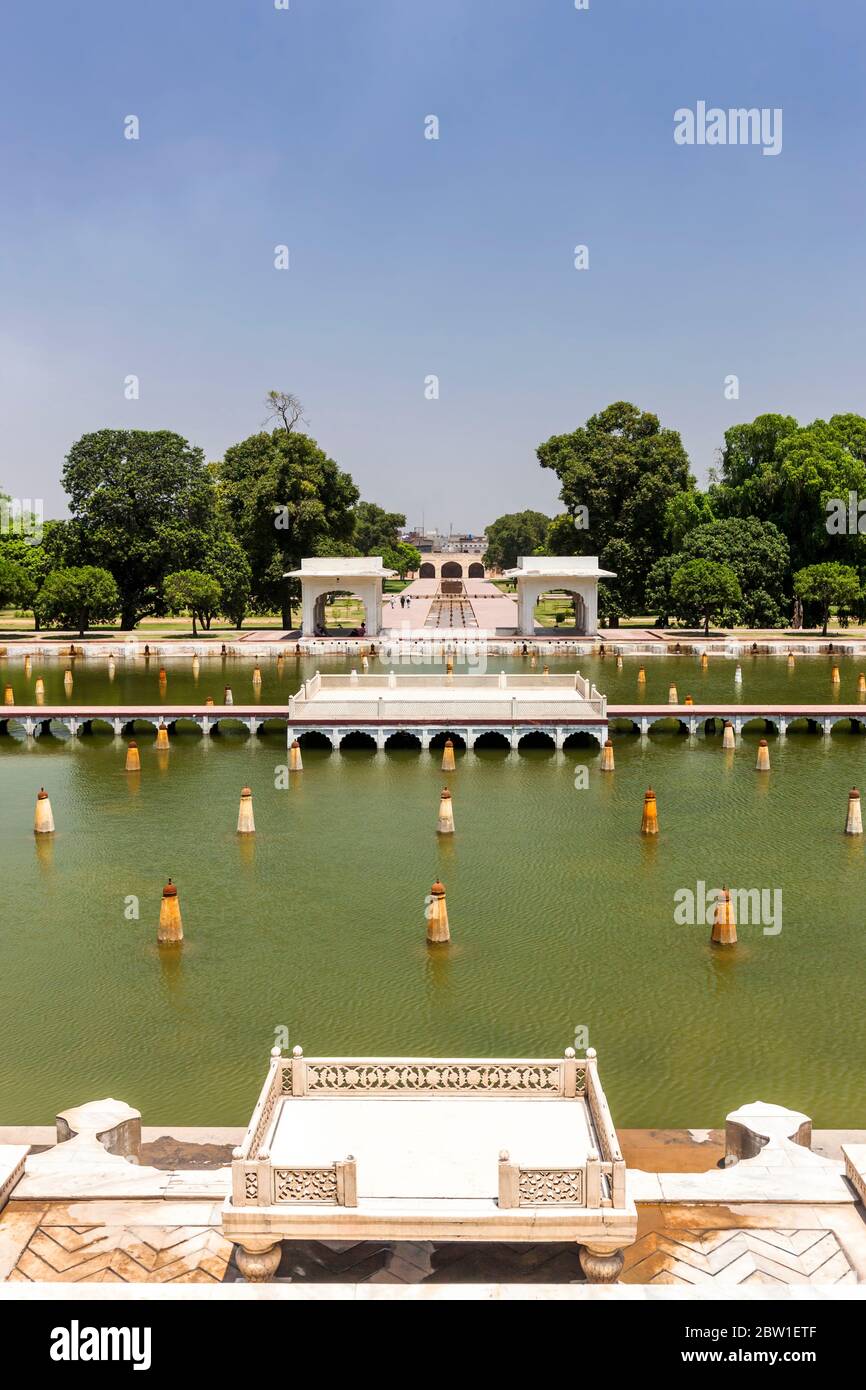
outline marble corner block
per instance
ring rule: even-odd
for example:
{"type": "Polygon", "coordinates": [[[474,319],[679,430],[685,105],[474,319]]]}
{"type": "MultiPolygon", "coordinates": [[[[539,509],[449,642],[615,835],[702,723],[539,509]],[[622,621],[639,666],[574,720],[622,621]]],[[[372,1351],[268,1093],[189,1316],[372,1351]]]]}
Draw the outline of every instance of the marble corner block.
{"type": "Polygon", "coordinates": [[[808,1150],[811,1146],[812,1122],[807,1115],[774,1104],[757,1101],[740,1107],[726,1116],[725,1132],[726,1152],[725,1163],[729,1165],[757,1157],[768,1146],[773,1147],[787,1140],[808,1150]]]}
{"type": "Polygon", "coordinates": [[[78,1137],[97,1140],[106,1152],[134,1163],[139,1162],[141,1149],[141,1112],[120,1101],[109,1097],[64,1110],[56,1116],[57,1143],[62,1144],[78,1137]]]}

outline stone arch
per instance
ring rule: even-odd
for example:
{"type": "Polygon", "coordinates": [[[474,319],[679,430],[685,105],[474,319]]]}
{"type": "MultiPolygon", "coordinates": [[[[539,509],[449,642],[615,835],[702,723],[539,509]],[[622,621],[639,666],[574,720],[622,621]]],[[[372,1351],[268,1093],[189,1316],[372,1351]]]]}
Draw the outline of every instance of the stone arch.
{"type": "Polygon", "coordinates": [[[815,733],[817,727],[813,721],[803,714],[789,718],[787,729],[787,735],[794,734],[795,736],[810,733],[815,733]]]}
{"type": "Polygon", "coordinates": [[[376,751],[377,747],[376,739],[372,734],[359,730],[349,730],[340,737],[340,750],[349,750],[376,751]]]}
{"type": "Polygon", "coordinates": [[[779,732],[776,723],[771,719],[766,718],[763,716],[753,715],[744,719],[741,725],[741,733],[757,734],[765,736],[771,732],[779,732]]]}
{"type": "Polygon", "coordinates": [[[100,726],[100,732],[105,732],[114,733],[113,726],[112,716],[108,715],[102,716],[98,715],[94,715],[86,722],[89,726],[89,732],[96,733],[96,726],[100,726]]]}
{"type": "Polygon", "coordinates": [[[478,734],[473,743],[473,750],[483,750],[510,751],[511,744],[509,736],[500,730],[484,730],[478,734]]]}
{"type": "Polygon", "coordinates": [[[440,573],[441,578],[446,579],[462,579],[463,575],[463,567],[461,563],[451,560],[442,563],[440,573]]]}
{"type": "Polygon", "coordinates": [[[863,730],[863,725],[866,720],[866,711],[863,718],[851,715],[845,715],[831,716],[831,733],[835,733],[836,729],[841,725],[843,726],[848,725],[848,733],[859,735],[863,730]]]}
{"type": "Polygon", "coordinates": [[[617,734],[634,735],[640,733],[640,728],[639,724],[635,719],[624,716],[618,716],[609,718],[608,729],[608,737],[617,734]]]}
{"type": "Polygon", "coordinates": [[[329,751],[333,749],[333,739],[331,735],[319,730],[306,730],[295,735],[302,748],[327,748],[329,751]]]}
{"type": "Polygon", "coordinates": [[[440,730],[431,737],[429,745],[431,749],[441,750],[444,746],[446,740],[450,738],[454,745],[456,751],[465,751],[467,746],[465,736],[451,730],[440,730]]]}
{"type": "Polygon", "coordinates": [[[650,734],[689,734],[688,723],[675,715],[662,715],[650,719],[649,728],[650,734]]]}
{"type": "Polygon", "coordinates": [[[203,733],[201,726],[194,717],[180,717],[174,721],[173,728],[174,732],[181,732],[188,733],[193,732],[201,734],[203,733]]]}
{"type": "Polygon", "coordinates": [[[421,739],[418,733],[408,730],[395,730],[386,737],[385,744],[386,749],[418,751],[421,749],[421,739]]]}
{"type": "Polygon", "coordinates": [[[467,578],[478,578],[483,579],[485,576],[484,564],[476,561],[469,564],[467,572],[467,578]]]}
{"type": "MultiPolygon", "coordinates": [[[[236,736],[240,733],[248,734],[249,730],[246,719],[240,714],[235,715],[220,713],[214,720],[211,727],[214,734],[236,736]]],[[[168,727],[173,733],[173,724],[169,722],[168,727]]]]}
{"type": "Polygon", "coordinates": [[[601,747],[603,740],[602,734],[587,730],[578,730],[567,735],[564,740],[562,745],[564,749],[582,749],[594,747],[601,747]]]}
{"type": "Polygon", "coordinates": [[[530,730],[523,733],[520,737],[518,743],[519,749],[542,749],[546,751],[555,751],[555,739],[553,735],[543,730],[530,730]]]}
{"type": "Polygon", "coordinates": [[[435,565],[428,561],[421,563],[418,574],[419,579],[432,579],[436,577],[435,565]]]}
{"type": "Polygon", "coordinates": [[[578,635],[585,635],[587,630],[587,619],[586,604],[583,596],[579,591],[565,588],[560,586],[545,590],[537,596],[533,610],[533,622],[539,626],[544,626],[546,621],[549,625],[546,630],[551,631],[568,632],[578,635]],[[558,605],[556,612],[564,613],[563,622],[549,624],[549,615],[539,615],[538,608],[541,603],[549,599],[557,600],[558,605]],[[571,624],[569,625],[569,606],[571,610],[571,624]]]}
{"type": "Polygon", "coordinates": [[[364,595],[348,587],[339,587],[319,594],[314,601],[314,615],[315,631],[317,635],[321,635],[324,628],[324,635],[350,635],[359,625],[346,618],[347,626],[334,627],[328,628],[326,620],[326,607],[339,597],[348,597],[357,599],[363,607],[364,615],[362,621],[367,631],[371,631],[371,619],[368,603],[364,595]]]}

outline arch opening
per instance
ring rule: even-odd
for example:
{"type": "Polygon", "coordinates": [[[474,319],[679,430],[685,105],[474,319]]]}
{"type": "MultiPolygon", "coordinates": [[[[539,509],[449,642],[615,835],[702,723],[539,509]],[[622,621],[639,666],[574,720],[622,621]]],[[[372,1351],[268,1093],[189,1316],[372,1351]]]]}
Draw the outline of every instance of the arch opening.
{"type": "Polygon", "coordinates": [[[442,730],[431,736],[429,747],[432,749],[441,750],[444,746],[446,740],[450,738],[454,745],[456,751],[465,751],[467,746],[464,736],[451,730],[442,730]]]}
{"type": "Polygon", "coordinates": [[[776,725],[762,716],[755,716],[744,720],[741,726],[741,731],[742,735],[754,735],[770,737],[778,733],[778,729],[776,725]]]}
{"type": "Polygon", "coordinates": [[[429,562],[422,562],[417,576],[421,579],[434,579],[436,576],[435,566],[429,562]]]}
{"type": "Polygon", "coordinates": [[[201,735],[203,731],[193,718],[182,717],[175,720],[173,724],[169,726],[173,732],[188,734],[197,734],[201,735]]]}
{"type": "Polygon", "coordinates": [[[359,730],[355,730],[344,734],[340,740],[340,750],[357,750],[369,752],[375,752],[377,748],[376,739],[370,734],[359,730]]]}
{"type": "Polygon", "coordinates": [[[462,579],[463,575],[463,565],[456,561],[448,561],[441,564],[440,577],[443,579],[462,579]]]}
{"type": "Polygon", "coordinates": [[[626,717],[615,717],[609,719],[608,726],[608,735],[612,737],[614,734],[633,735],[639,734],[640,730],[639,724],[633,719],[626,717]]]}
{"type": "Polygon", "coordinates": [[[479,562],[473,562],[468,565],[467,577],[470,578],[483,579],[485,575],[484,565],[479,562]]]}
{"type": "Polygon", "coordinates": [[[511,747],[510,740],[505,734],[498,731],[491,730],[480,734],[476,739],[473,745],[474,750],[492,750],[509,752],[511,747]]]}
{"type": "Polygon", "coordinates": [[[328,751],[332,751],[333,746],[331,738],[319,731],[310,730],[302,732],[296,736],[299,743],[303,749],[323,749],[328,751]]]}
{"type": "Polygon", "coordinates": [[[361,595],[350,589],[339,588],[318,595],[314,603],[314,636],[366,636],[369,624],[369,616],[366,602],[361,595]]]}
{"type": "Polygon", "coordinates": [[[577,731],[577,732],[567,735],[563,743],[563,749],[585,749],[589,748],[593,749],[601,747],[602,741],[601,736],[587,731],[577,731]]]}
{"type": "Polygon", "coordinates": [[[548,751],[555,751],[555,741],[552,735],[541,730],[534,730],[524,734],[520,737],[518,745],[521,750],[526,750],[530,749],[548,751]]]}
{"type": "Polygon", "coordinates": [[[539,595],[534,608],[533,621],[537,627],[573,633],[577,635],[585,635],[587,625],[585,600],[582,595],[575,590],[561,589],[551,589],[539,595]]]}
{"type": "Polygon", "coordinates": [[[673,716],[666,716],[655,720],[650,724],[649,731],[650,736],[671,737],[678,737],[689,734],[688,726],[684,721],[673,716]]]}
{"type": "Polygon", "coordinates": [[[398,730],[388,736],[385,741],[385,748],[391,750],[408,750],[414,752],[421,751],[421,741],[419,735],[408,731],[398,730]]]}

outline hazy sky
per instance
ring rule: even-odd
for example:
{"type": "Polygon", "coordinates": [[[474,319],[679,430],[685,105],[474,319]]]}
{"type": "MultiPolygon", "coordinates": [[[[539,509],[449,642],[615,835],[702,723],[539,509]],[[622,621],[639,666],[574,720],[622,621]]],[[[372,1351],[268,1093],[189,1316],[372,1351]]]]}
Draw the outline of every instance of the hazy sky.
{"type": "Polygon", "coordinates": [[[172,428],[203,447],[209,459],[261,425],[268,388],[292,389],[304,400],[311,434],[353,475],[365,497],[442,527],[480,529],[500,513],[529,506],[556,511],[556,479],[538,468],[534,447],[618,398],[631,399],[679,430],[702,480],[728,425],[771,409],[802,418],[864,408],[864,88],[866,16],[863,0],[595,0],[582,12],[569,0],[291,0],[288,12],[268,0],[39,0],[5,0],[0,58],[0,335],[1,485],[14,496],[44,497],[46,516],[63,514],[62,459],[75,437],[101,427],[172,428]],[[783,151],[775,158],[752,146],[677,146],[673,111],[704,101],[710,106],[783,108],[783,151]],[[574,245],[589,245],[589,270],[574,270],[574,245]],[[290,270],[274,269],[274,246],[290,247],[290,270]],[[740,377],[740,400],[725,399],[725,376],[740,377]],[[140,140],[123,138],[127,115],[140,118],[140,140]],[[124,378],[139,376],[140,399],[124,399],[124,378]],[[439,376],[440,399],[425,400],[425,377],[439,376]],[[426,116],[439,117],[439,141],[424,139],[426,116]]]}

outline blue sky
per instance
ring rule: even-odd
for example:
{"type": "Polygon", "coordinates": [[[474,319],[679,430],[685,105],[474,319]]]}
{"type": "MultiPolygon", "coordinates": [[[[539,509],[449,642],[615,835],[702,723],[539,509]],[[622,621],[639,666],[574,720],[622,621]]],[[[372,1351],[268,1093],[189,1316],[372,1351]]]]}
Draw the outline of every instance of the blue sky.
{"type": "Polygon", "coordinates": [[[64,514],[61,461],[75,437],[102,426],[176,429],[214,458],[263,423],[263,394],[272,387],[296,391],[305,404],[311,434],[354,476],[365,497],[407,513],[409,521],[479,530],[498,514],[527,506],[556,511],[556,481],[537,467],[535,446],[616,399],[629,398],[681,431],[698,477],[704,479],[727,426],[771,409],[808,419],[842,410],[864,411],[864,5],[858,0],[592,0],[584,13],[570,0],[292,0],[288,13],[267,0],[148,0],[146,4],[10,0],[4,11],[0,66],[0,409],[3,423],[0,483],[14,496],[43,496],[47,515],[64,514]],[[673,142],[674,110],[703,101],[715,106],[782,107],[783,153],[771,159],[754,147],[679,147],[673,142]],[[291,270],[273,269],[274,245],[290,246],[291,270]],[[573,269],[575,244],[589,245],[590,270],[573,269]],[[140,117],[140,140],[123,139],[126,115],[140,117]],[[439,117],[440,140],[424,140],[424,118],[439,117]],[[124,399],[126,375],[140,377],[140,399],[124,399]],[[740,400],[725,399],[725,376],[739,376],[740,400]],[[439,376],[440,399],[425,400],[424,379],[439,376]]]}

